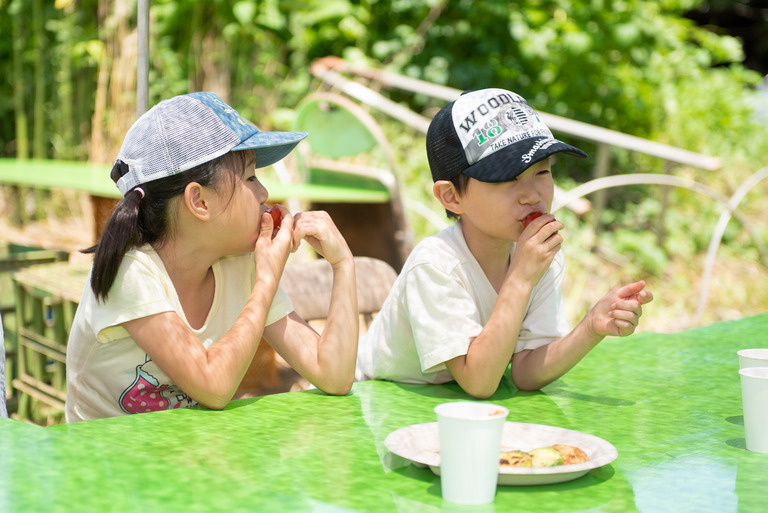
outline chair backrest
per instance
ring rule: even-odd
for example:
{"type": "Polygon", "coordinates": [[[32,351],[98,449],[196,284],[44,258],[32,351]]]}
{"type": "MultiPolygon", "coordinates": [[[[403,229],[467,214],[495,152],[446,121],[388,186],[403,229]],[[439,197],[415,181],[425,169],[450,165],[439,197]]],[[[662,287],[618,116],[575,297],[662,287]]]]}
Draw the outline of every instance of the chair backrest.
{"type": "Polygon", "coordinates": [[[381,128],[370,114],[348,98],[330,92],[312,93],[300,102],[292,130],[309,132],[310,136],[300,144],[295,154],[301,179],[311,184],[345,188],[362,193],[355,199],[354,193],[344,202],[314,202],[310,208],[328,211],[355,255],[374,257],[386,261],[396,269],[400,268],[412,247],[412,234],[406,220],[393,151],[381,128]],[[370,192],[381,193],[374,202],[370,200],[370,192]]]}
{"type": "Polygon", "coordinates": [[[332,159],[355,156],[372,152],[377,148],[382,151],[391,172],[395,167],[395,159],[389,142],[378,124],[370,114],[348,98],[334,93],[322,92],[309,95],[299,105],[292,129],[311,133],[306,142],[313,154],[332,159]]]}
{"type": "MultiPolygon", "coordinates": [[[[291,300],[298,315],[308,322],[327,318],[329,309],[333,279],[333,274],[330,264],[322,259],[288,265],[285,269],[281,283],[291,300]]],[[[355,257],[355,261],[358,303],[358,309],[365,329],[369,325],[373,317],[381,308],[397,275],[392,266],[381,260],[368,257],[355,257]]]]}

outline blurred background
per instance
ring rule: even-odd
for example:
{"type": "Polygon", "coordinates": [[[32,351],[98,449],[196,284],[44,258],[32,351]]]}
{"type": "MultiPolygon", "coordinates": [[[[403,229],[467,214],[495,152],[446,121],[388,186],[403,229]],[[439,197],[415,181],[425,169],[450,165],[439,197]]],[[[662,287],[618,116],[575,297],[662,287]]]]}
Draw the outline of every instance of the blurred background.
{"type": "MultiPolygon", "coordinates": [[[[646,308],[641,331],[672,331],[768,311],[768,227],[766,220],[768,180],[763,180],[768,157],[768,2],[753,0],[528,0],[524,1],[416,0],[153,0],[149,3],[148,106],[165,98],[194,91],[214,91],[262,130],[292,130],[308,95],[330,92],[346,98],[372,118],[385,138],[399,195],[405,204],[406,248],[449,222],[432,196],[421,121],[430,119],[457,91],[497,86],[515,91],[553,119],[578,121],[575,131],[546,119],[556,136],[586,150],[590,160],[564,159],[555,166],[555,182],[564,192],[605,177],[619,177],[619,186],[585,194],[578,208],[560,208],[556,216],[564,222],[568,271],[565,294],[573,324],[609,289],[634,279],[646,279],[657,299],[646,308]],[[629,148],[617,133],[682,151],[687,158],[662,158],[657,153],[629,148]],[[638,174],[666,177],[666,185],[630,179],[638,174]],[[594,126],[614,131],[585,136],[594,126]]],[[[138,4],[132,0],[0,0],[0,160],[88,162],[110,167],[137,112],[138,4]]],[[[0,184],[0,242],[73,252],[92,244],[94,204],[83,191],[0,184]]],[[[264,171],[278,181],[306,180],[294,155],[285,168],[264,171]]]]}

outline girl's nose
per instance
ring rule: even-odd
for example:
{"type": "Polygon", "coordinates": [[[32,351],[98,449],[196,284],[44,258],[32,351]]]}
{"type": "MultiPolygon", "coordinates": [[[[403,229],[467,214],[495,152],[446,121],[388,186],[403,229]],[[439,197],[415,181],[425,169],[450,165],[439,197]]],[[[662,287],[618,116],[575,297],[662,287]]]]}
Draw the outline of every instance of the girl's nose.
{"type": "Polygon", "coordinates": [[[266,188],[260,181],[257,181],[258,185],[257,190],[257,197],[260,203],[264,203],[268,200],[269,196],[268,190],[266,188]]]}

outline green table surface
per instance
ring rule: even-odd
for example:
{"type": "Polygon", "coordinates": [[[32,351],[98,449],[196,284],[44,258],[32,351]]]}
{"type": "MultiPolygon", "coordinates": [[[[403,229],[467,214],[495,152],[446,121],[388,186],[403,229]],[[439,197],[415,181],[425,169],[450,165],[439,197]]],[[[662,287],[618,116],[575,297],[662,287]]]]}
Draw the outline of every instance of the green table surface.
{"type": "MultiPolygon", "coordinates": [[[[111,511],[191,512],[196,511],[429,512],[454,511],[441,497],[439,477],[390,453],[383,444],[387,434],[403,426],[435,421],[434,406],[442,402],[468,399],[454,383],[440,386],[358,382],[347,397],[330,397],[316,391],[295,392],[232,402],[224,411],[189,409],[134,415],[44,428],[0,418],[0,512],[111,511]]],[[[500,486],[494,503],[480,511],[549,512],[764,512],[768,510],[768,455],[749,452],[745,448],[737,349],[768,346],[768,314],[670,334],[641,333],[625,338],[606,339],[563,378],[537,392],[516,391],[505,378],[491,401],[509,408],[508,420],[557,426],[593,434],[612,443],[618,449],[618,459],[571,482],[538,486],[500,486]]]]}
{"type": "MultiPolygon", "coordinates": [[[[47,189],[54,188],[63,188],[83,191],[95,196],[120,199],[120,194],[115,184],[109,177],[110,165],[54,160],[34,160],[0,159],[0,184],[16,185],[47,189]]],[[[382,203],[389,200],[388,192],[378,189],[340,185],[304,183],[286,184],[273,179],[265,179],[261,181],[269,192],[271,200],[279,201],[291,198],[319,202],[331,202],[382,203]]]]}

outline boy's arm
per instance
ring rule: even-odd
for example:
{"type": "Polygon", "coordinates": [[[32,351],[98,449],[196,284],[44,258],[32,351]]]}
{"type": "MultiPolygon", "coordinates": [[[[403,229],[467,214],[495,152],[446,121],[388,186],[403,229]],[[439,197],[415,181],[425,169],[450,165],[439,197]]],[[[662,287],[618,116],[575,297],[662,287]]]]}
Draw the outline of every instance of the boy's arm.
{"type": "Polygon", "coordinates": [[[453,377],[466,393],[478,398],[488,398],[495,392],[504,373],[514,353],[530,296],[534,288],[549,268],[560,248],[562,238],[557,232],[564,226],[549,213],[532,221],[519,240],[510,262],[506,278],[499,292],[495,306],[486,324],[470,345],[466,355],[445,362],[453,377]]]}
{"type": "Polygon", "coordinates": [[[488,321],[478,336],[474,338],[465,355],[454,358],[446,362],[447,367],[453,377],[465,392],[476,398],[486,398],[491,396],[497,389],[508,364],[514,353],[526,308],[532,289],[530,284],[521,280],[507,280],[500,291],[495,307],[488,321]]]}
{"type": "Polygon", "coordinates": [[[651,301],[653,297],[650,291],[644,290],[645,284],[642,280],[614,290],[599,300],[576,327],[564,337],[549,344],[533,350],[520,351],[512,359],[512,375],[515,385],[521,390],[536,390],[559,378],[577,363],[606,336],[625,336],[633,333],[642,314],[642,305],[651,301]]]}

